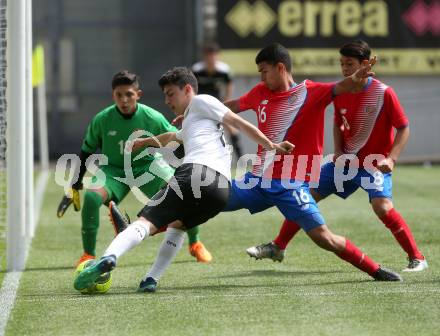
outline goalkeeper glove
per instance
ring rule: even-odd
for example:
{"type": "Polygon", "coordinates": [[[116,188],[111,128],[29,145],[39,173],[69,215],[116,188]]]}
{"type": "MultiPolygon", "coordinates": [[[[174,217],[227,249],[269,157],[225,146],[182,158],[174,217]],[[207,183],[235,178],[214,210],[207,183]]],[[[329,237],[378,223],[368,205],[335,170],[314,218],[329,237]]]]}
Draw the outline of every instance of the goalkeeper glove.
{"type": "Polygon", "coordinates": [[[60,218],[62,217],[70,205],[73,203],[74,209],[76,211],[80,211],[81,208],[79,191],[77,189],[71,188],[70,188],[67,194],[63,196],[62,200],[59,204],[57,211],[57,217],[60,218]]]}

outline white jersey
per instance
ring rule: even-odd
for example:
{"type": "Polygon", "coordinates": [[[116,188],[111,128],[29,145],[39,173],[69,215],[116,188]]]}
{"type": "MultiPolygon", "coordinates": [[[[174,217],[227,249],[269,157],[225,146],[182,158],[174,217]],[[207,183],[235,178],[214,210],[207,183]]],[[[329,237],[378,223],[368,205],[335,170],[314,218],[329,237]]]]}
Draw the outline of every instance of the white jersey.
{"type": "Polygon", "coordinates": [[[176,134],[177,139],[183,142],[185,151],[185,155],[182,163],[193,163],[205,165],[225,176],[229,180],[231,180],[231,156],[230,149],[225,140],[222,123],[224,115],[230,110],[213,96],[203,94],[194,96],[184,113],[184,118],[181,129],[176,134]]]}

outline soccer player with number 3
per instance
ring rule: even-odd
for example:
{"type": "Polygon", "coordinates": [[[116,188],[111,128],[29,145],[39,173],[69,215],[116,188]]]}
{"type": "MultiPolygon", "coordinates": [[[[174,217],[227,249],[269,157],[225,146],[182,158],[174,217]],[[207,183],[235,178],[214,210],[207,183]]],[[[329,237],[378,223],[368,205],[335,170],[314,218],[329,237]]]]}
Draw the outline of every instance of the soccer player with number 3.
{"type": "Polygon", "coordinates": [[[276,43],[263,48],[257,55],[255,61],[261,76],[261,82],[240,98],[224,103],[235,113],[250,109],[257,113],[259,129],[272,141],[288,140],[296,146],[291,154],[275,156],[260,146],[253,167],[253,171],[247,173],[242,181],[234,180],[231,187],[232,193],[225,211],[232,211],[240,209],[248,209],[252,214],[276,206],[288,221],[293,222],[304,230],[311,239],[320,247],[335,253],[338,257],[350,263],[379,281],[401,281],[400,275],[377,264],[349,240],[332,232],[326,224],[315,201],[310,195],[309,182],[314,182],[319,176],[320,161],[322,157],[324,126],[324,112],[326,107],[337,95],[349,92],[365,79],[372,75],[371,67],[375,62],[375,58],[363,62],[351,75],[336,83],[318,83],[307,80],[300,83],[294,83],[291,72],[291,59],[287,49],[276,43]]]}

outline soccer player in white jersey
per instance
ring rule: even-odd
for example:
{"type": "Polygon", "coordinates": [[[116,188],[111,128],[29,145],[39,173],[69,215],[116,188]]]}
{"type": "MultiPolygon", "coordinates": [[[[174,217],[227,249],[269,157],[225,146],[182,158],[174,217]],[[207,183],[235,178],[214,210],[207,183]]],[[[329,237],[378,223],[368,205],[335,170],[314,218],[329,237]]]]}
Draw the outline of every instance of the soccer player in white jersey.
{"type": "Polygon", "coordinates": [[[208,95],[197,95],[197,80],[189,68],[177,67],[166,72],[158,82],[165,95],[165,102],[176,115],[184,115],[181,131],[164,133],[154,138],[138,139],[129,147],[133,148],[165,146],[171,142],[176,141],[184,144],[185,156],[182,165],[176,169],[174,176],[165,187],[161,189],[139,213],[137,220],[115,238],[106,250],[98,263],[86,269],[75,279],[74,286],[77,290],[88,288],[101,274],[112,270],[116,265],[117,259],[149,236],[153,235],[163,227],[168,227],[156,260],[153,266],[140,283],[138,291],[156,291],[157,282],[182,246],[184,238],[184,230],[200,225],[216,215],[225,207],[229,197],[231,156],[224,137],[222,124],[228,124],[239,129],[265,149],[275,151],[280,154],[286,154],[291,152],[293,145],[287,141],[273,143],[257,128],[232,112],[216,98],[208,95]]]}
{"type": "MultiPolygon", "coordinates": [[[[411,272],[422,271],[428,267],[426,260],[418,248],[411,231],[404,219],[394,207],[392,199],[392,172],[400,154],[407,142],[409,135],[409,122],[393,89],[375,78],[369,77],[362,80],[351,92],[339,95],[334,98],[335,113],[334,118],[334,161],[345,154],[356,154],[359,168],[354,178],[346,181],[338,180],[338,175],[342,178],[341,174],[335,174],[335,162],[330,162],[322,166],[320,174],[319,187],[311,190],[312,197],[318,202],[330,195],[335,194],[345,200],[360,187],[367,192],[373,210],[377,216],[390,231],[407,255],[410,264],[402,271],[411,272]],[[381,183],[375,188],[366,188],[362,180],[375,180],[373,171],[381,171],[383,176],[377,181],[381,183]],[[338,184],[343,186],[343,191],[336,190],[338,184]]],[[[274,241],[249,248],[247,251],[250,256],[259,259],[267,258],[278,261],[283,260],[287,244],[301,228],[298,224],[292,221],[286,220],[274,241]]],[[[371,49],[365,41],[358,40],[346,44],[340,49],[342,74],[346,77],[350,76],[361,67],[362,62],[370,59],[371,49]]]]}

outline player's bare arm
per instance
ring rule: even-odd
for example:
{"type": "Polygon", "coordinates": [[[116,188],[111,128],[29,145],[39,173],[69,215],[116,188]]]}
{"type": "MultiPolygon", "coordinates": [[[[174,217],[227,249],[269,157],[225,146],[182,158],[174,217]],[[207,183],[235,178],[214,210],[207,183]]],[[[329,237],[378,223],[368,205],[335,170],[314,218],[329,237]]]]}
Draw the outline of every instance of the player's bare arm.
{"type": "Polygon", "coordinates": [[[399,157],[401,152],[405,147],[409,137],[410,132],[409,130],[409,126],[402,127],[404,128],[397,129],[395,139],[392,148],[388,157],[378,163],[377,168],[383,173],[389,173],[393,171],[395,164],[399,157]]]}
{"type": "Polygon", "coordinates": [[[240,108],[239,99],[234,99],[236,100],[229,100],[224,102],[224,105],[228,107],[232,112],[236,113],[240,112],[240,108]]]}
{"type": "Polygon", "coordinates": [[[223,119],[223,123],[236,128],[240,130],[246,134],[250,138],[256,142],[261,145],[266,149],[271,150],[275,150],[279,154],[286,154],[290,153],[294,149],[294,145],[287,141],[284,141],[278,144],[271,142],[260,130],[250,123],[244,119],[232,112],[227,112],[223,119]]]}
{"type": "Polygon", "coordinates": [[[349,92],[355,89],[358,85],[362,83],[363,80],[371,76],[373,76],[376,74],[371,70],[377,60],[377,56],[373,56],[370,60],[364,60],[361,65],[359,69],[351,75],[346,77],[342,80],[336,83],[334,90],[334,95],[337,95],[349,92]]]}
{"type": "Polygon", "coordinates": [[[131,142],[132,143],[127,142],[126,147],[127,152],[135,151],[143,148],[150,147],[162,147],[168,144],[173,141],[180,142],[176,137],[176,132],[167,132],[154,137],[142,138],[137,139],[131,142]]]}

